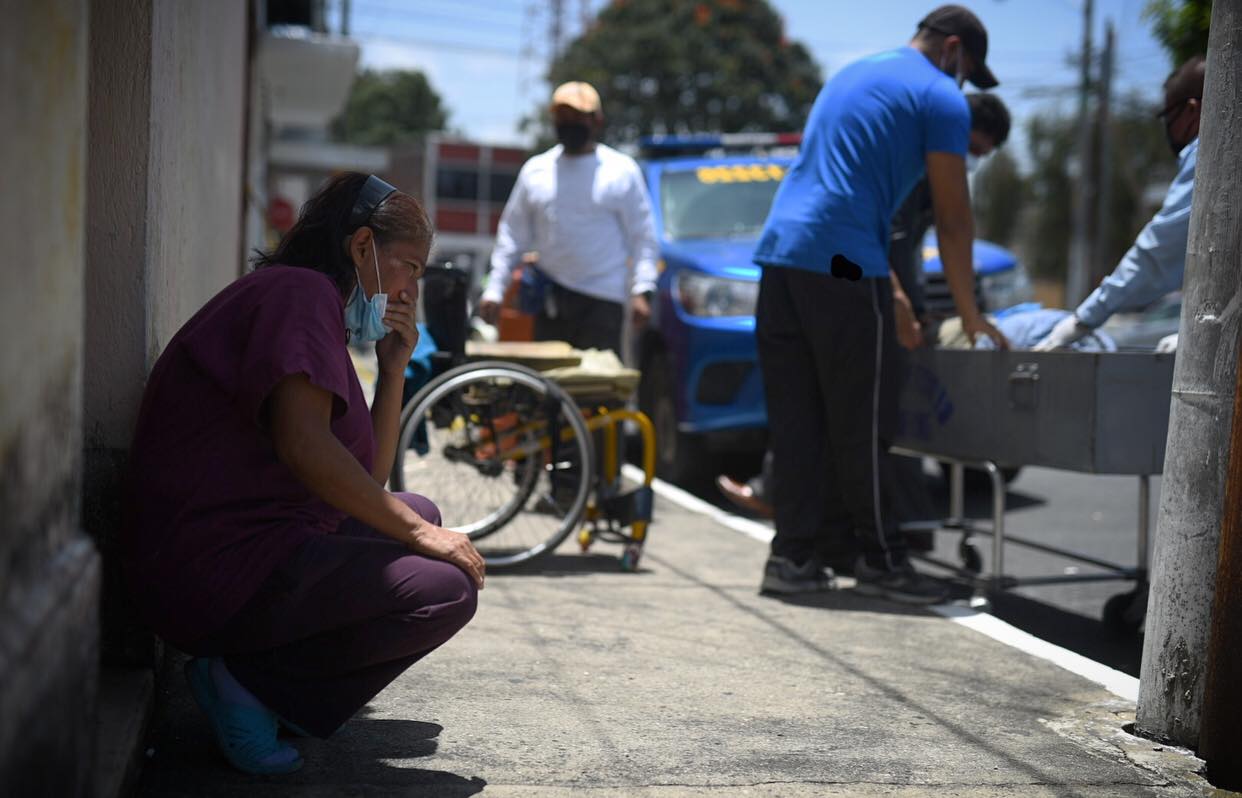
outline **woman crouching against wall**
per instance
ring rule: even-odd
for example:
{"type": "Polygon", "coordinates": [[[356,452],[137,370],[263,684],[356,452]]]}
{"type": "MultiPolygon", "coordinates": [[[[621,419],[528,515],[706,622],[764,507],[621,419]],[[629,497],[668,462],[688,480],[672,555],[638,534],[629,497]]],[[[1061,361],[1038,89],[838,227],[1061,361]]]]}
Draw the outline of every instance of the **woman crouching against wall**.
{"type": "Polygon", "coordinates": [[[131,593],[155,632],[195,657],[185,666],[189,685],[229,763],[250,774],[290,773],[303,763],[297,750],[277,738],[278,724],[297,734],[327,737],[403,671],[453,636],[473,617],[485,564],[466,536],[441,528],[438,508],[422,495],[389,493],[383,488],[395,457],[404,368],[416,342],[415,305],[432,238],[431,225],[419,202],[372,176],[348,172],[333,178],[303,207],[298,222],[256,269],[223,290],[181,328],[156,363],[146,388],[133,445],[123,552],[131,593]],[[370,412],[346,348],[349,340],[375,341],[380,377],[370,412]]]}

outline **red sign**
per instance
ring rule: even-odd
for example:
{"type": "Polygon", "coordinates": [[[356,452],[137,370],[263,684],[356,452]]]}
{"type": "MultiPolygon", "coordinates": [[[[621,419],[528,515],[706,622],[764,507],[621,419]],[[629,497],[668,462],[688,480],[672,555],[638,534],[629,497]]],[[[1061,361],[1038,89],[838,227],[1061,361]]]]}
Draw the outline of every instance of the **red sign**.
{"type": "Polygon", "coordinates": [[[296,217],[292,203],[281,197],[276,197],[270,201],[268,209],[268,221],[273,228],[282,233],[288,232],[294,224],[296,217]]]}

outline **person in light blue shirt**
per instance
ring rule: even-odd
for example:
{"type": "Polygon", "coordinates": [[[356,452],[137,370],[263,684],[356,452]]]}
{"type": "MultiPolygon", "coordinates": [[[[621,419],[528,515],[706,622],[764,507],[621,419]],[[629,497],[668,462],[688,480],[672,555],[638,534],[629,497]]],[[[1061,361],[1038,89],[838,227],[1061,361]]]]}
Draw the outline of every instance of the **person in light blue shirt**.
{"type": "Polygon", "coordinates": [[[1165,83],[1165,107],[1160,114],[1170,146],[1178,158],[1178,172],[1168,189],[1161,207],[1143,229],[1117,266],[1073,313],[1057,325],[1034,349],[1044,351],[1066,347],[1098,328],[1115,312],[1139,310],[1164,295],[1181,287],[1185,266],[1205,72],[1205,58],[1196,55],[1176,70],[1165,83]]]}
{"type": "Polygon", "coordinates": [[[762,593],[787,594],[833,589],[835,572],[852,574],[860,592],[902,602],[928,604],[944,600],[945,587],[913,570],[891,509],[891,478],[880,474],[896,424],[896,393],[883,385],[896,377],[897,340],[888,254],[891,218],[917,181],[927,174],[946,276],[968,336],[986,335],[1004,347],[1006,339],[982,316],[975,301],[971,255],[973,223],[964,158],[970,142],[971,114],[960,88],[966,79],[984,90],[998,84],[986,64],[987,32],[977,17],[963,6],[945,5],[924,16],[908,46],[864,58],[841,69],[823,87],[808,118],[799,155],[778,190],[753,258],[763,268],[756,311],[756,340],[765,389],[773,463],[775,532],[760,588],[762,593]]]}

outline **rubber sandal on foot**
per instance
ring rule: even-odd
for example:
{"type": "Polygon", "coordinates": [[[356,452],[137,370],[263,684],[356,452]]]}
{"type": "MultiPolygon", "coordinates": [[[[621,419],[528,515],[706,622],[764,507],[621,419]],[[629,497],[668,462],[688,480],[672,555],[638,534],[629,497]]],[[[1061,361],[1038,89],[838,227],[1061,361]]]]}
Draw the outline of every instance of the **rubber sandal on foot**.
{"type": "Polygon", "coordinates": [[[276,717],[271,711],[227,703],[219,699],[210,671],[210,659],[198,658],[189,661],[185,667],[185,674],[195,701],[207,716],[219,749],[232,766],[251,775],[278,775],[294,772],[303,765],[300,755],[289,761],[275,764],[263,762],[282,749],[297,750],[276,740],[276,717]]]}

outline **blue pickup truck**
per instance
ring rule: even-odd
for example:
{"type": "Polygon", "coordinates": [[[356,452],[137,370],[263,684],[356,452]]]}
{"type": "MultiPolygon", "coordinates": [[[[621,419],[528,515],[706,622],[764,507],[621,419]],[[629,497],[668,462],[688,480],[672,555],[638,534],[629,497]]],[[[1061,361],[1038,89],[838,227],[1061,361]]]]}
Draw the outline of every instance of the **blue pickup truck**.
{"type": "MultiPolygon", "coordinates": [[[[643,376],[639,392],[639,406],[655,423],[658,440],[658,471],[666,478],[682,481],[706,470],[715,452],[761,451],[765,444],[767,417],[754,335],[760,269],[750,260],[776,190],[795,155],[799,134],[727,134],[718,136],[658,137],[644,140],[641,163],[651,195],[660,248],[659,277],[651,322],[635,350],[643,376]]],[[[998,309],[1025,299],[1026,280],[1016,260],[1008,251],[987,242],[975,243],[976,289],[984,309],[998,309]]],[[[928,235],[924,251],[929,309],[952,308],[933,237],[928,235]]]]}

